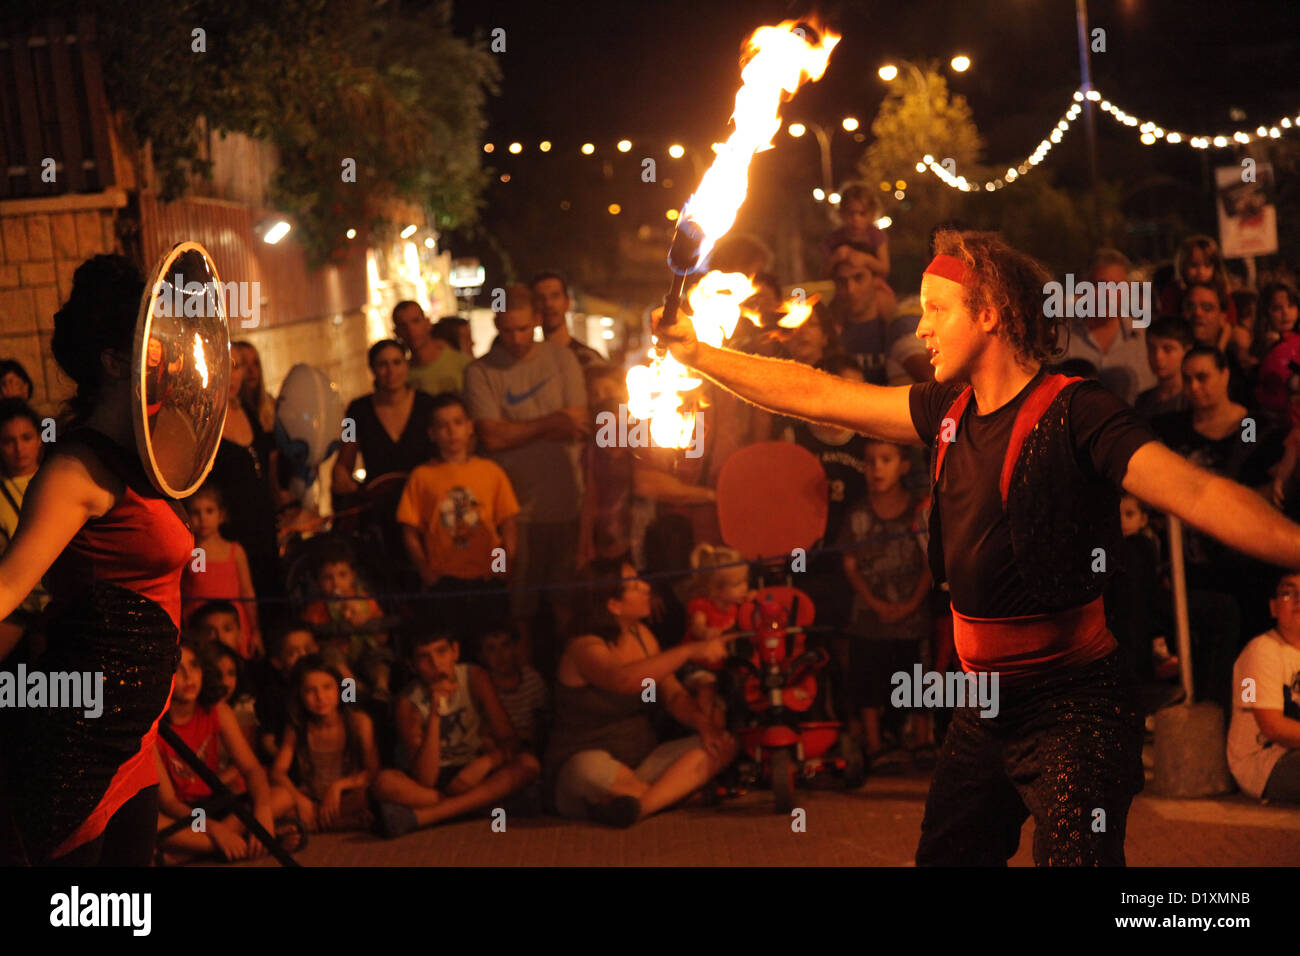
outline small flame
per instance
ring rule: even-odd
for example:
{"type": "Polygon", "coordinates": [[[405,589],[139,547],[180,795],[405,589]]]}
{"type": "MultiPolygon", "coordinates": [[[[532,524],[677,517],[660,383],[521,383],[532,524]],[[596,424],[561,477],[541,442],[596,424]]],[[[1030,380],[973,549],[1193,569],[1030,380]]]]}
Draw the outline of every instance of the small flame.
{"type": "MultiPolygon", "coordinates": [[[[769,149],[781,123],[779,112],[782,102],[790,99],[804,82],[820,80],[840,36],[823,30],[817,43],[810,43],[806,29],[793,20],[757,29],[746,43],[741,62],[742,84],[736,96],[732,134],[724,144],[715,144],[716,158],[684,207],[681,217],[695,222],[703,232],[699,261],[704,262],[714,245],[731,229],[747,194],[749,167],[755,153],[769,149]]],[[[699,388],[701,381],[669,355],[652,354],[650,366],[634,368],[628,373],[629,412],[640,420],[649,419],[652,441],[663,447],[688,447],[695,424],[695,412],[682,409],[684,394],[699,388]]],[[[717,347],[733,332],[741,315],[754,316],[742,310],[742,302],[756,292],[752,283],[745,275],[709,272],[690,293],[691,317],[699,341],[717,347]]],[[[801,324],[811,312],[810,304],[796,321],[793,312],[781,323],[801,324]]]]}
{"type": "Polygon", "coordinates": [[[195,331],[194,338],[193,353],[195,361],[195,366],[201,376],[203,388],[207,388],[209,376],[204,356],[202,339],[199,333],[195,331]]]}
{"type": "Polygon", "coordinates": [[[782,304],[781,311],[785,313],[778,323],[779,328],[794,329],[803,325],[811,315],[819,297],[815,295],[803,302],[791,299],[782,304]]]}

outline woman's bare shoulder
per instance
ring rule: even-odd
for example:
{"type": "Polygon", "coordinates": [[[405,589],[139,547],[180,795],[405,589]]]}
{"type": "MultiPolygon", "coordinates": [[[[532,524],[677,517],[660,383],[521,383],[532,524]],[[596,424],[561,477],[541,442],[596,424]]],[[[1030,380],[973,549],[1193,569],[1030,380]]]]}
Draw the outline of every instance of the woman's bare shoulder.
{"type": "Polygon", "coordinates": [[[57,443],[50,449],[37,477],[44,483],[56,483],[61,495],[77,494],[80,499],[92,505],[92,514],[101,515],[111,509],[124,490],[124,483],[89,445],[72,438],[57,443]]]}

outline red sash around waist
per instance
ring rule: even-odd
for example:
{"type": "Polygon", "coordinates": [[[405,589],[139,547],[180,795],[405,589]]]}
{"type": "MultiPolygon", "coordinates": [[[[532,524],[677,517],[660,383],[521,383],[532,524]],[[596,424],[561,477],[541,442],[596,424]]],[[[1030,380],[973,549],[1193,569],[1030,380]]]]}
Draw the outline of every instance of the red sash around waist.
{"type": "Polygon", "coordinates": [[[1002,681],[1021,679],[1066,666],[1082,666],[1106,656],[1118,645],[1106,625],[1103,598],[1099,596],[1088,604],[1054,613],[995,619],[972,618],[953,609],[953,631],[956,650],[966,672],[998,672],[1002,681]]]}

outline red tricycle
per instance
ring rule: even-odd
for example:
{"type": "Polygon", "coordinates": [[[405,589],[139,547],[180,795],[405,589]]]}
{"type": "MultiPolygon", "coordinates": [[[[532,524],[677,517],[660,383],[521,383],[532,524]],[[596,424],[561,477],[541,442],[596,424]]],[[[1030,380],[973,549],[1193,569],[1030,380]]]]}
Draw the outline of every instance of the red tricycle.
{"type": "MultiPolygon", "coordinates": [[[[863,760],[837,720],[806,720],[816,703],[826,710],[819,678],[831,657],[823,647],[808,647],[807,636],[813,630],[814,606],[807,594],[791,586],[765,587],[739,609],[737,623],[750,647],[725,662],[736,679],[730,723],[742,750],[736,765],[741,784],[770,784],[777,812],[788,814],[793,807],[795,785],[832,778],[849,787],[858,787],[866,778],[863,760]]],[[[740,651],[744,642],[737,640],[736,647],[740,651]]]]}

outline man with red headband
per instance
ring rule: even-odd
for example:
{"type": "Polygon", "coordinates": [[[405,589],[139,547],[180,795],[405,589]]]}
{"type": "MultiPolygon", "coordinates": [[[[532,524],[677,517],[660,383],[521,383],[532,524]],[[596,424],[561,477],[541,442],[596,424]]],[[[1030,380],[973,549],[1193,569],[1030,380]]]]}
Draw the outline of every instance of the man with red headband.
{"type": "Polygon", "coordinates": [[[781,360],[746,355],[698,343],[686,315],[658,334],[678,360],[764,408],[899,443],[931,444],[933,492],[930,559],[936,582],[950,582],[956,647],[966,672],[997,674],[1000,699],[992,709],[970,700],[955,712],[929,793],[917,855],[919,865],[1003,865],[1014,855],[1025,818],[1035,817],[1034,858],[1038,865],[1123,865],[1127,808],[1143,784],[1142,719],[1131,676],[1107,624],[1101,595],[1120,550],[1119,501],[1120,489],[1256,558],[1300,569],[1300,530],[1250,490],[1193,465],[1158,442],[1127,405],[1095,382],[1047,373],[1060,321],[1043,315],[1045,268],[991,234],[947,231],[935,235],[936,256],[921,280],[923,316],[916,333],[930,353],[936,381],[896,388],[861,384],[781,360]]]}

